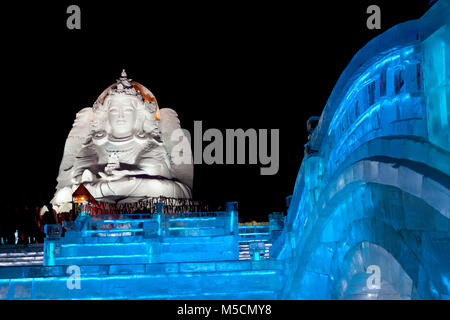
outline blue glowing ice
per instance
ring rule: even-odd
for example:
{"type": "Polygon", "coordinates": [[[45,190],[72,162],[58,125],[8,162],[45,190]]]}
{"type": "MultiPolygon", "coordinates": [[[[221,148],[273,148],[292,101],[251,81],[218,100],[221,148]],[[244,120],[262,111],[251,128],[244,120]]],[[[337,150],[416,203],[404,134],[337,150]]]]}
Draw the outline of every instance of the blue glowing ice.
{"type": "Polygon", "coordinates": [[[274,212],[266,225],[238,225],[237,203],[227,203],[227,211],[196,214],[133,215],[114,217],[80,215],[61,239],[58,230],[48,226],[44,249],[44,266],[0,267],[0,299],[360,299],[450,299],[450,143],[449,139],[450,63],[450,0],[440,0],[421,19],[400,24],[372,40],[356,54],[339,79],[311,136],[289,203],[288,216],[274,212]],[[79,266],[79,274],[68,272],[68,265],[79,266]],[[75,281],[80,281],[80,287],[72,286],[75,281]]]}
{"type": "Polygon", "coordinates": [[[438,1],[421,19],[398,25],[373,40],[357,53],[338,81],[308,144],[311,150],[304,159],[296,183],[288,213],[286,227],[271,249],[271,255],[293,266],[286,271],[287,281],[279,297],[293,299],[449,299],[450,253],[450,146],[449,140],[450,56],[450,1],[438,1]],[[380,270],[376,275],[370,270],[380,270]]]}

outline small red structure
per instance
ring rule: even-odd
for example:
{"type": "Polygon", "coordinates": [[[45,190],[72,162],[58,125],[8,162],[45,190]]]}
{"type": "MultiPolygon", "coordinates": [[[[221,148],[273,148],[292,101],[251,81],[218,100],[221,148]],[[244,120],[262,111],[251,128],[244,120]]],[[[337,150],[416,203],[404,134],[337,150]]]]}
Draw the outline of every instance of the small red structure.
{"type": "Polygon", "coordinates": [[[115,204],[111,203],[107,203],[98,201],[94,198],[83,184],[80,184],[79,186],[72,195],[72,201],[74,206],[73,211],[78,213],[79,209],[91,215],[108,214],[115,214],[120,213],[120,211],[115,204]]]}
{"type": "Polygon", "coordinates": [[[83,184],[80,184],[79,186],[72,195],[72,200],[74,207],[74,212],[77,212],[76,208],[77,208],[81,209],[83,205],[84,206],[82,210],[89,214],[94,214],[92,215],[98,214],[97,212],[97,208],[99,207],[98,203],[95,199],[86,188],[83,184]]]}
{"type": "Polygon", "coordinates": [[[85,202],[93,203],[96,202],[95,198],[92,196],[83,184],[80,184],[79,186],[72,195],[73,201],[73,203],[75,203],[79,204],[85,202]]]}

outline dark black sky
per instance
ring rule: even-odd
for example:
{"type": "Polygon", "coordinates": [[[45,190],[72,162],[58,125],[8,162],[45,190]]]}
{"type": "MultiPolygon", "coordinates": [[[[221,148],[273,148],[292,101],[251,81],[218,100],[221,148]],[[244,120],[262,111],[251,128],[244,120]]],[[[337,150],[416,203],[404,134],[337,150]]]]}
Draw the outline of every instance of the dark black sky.
{"type": "Polygon", "coordinates": [[[204,129],[211,128],[276,128],[280,129],[280,166],[278,174],[271,176],[260,176],[259,165],[195,165],[194,198],[215,202],[239,200],[241,220],[255,218],[263,221],[269,212],[284,210],[284,198],[292,193],[296,177],[303,155],[303,146],[306,141],[306,118],[320,114],[339,76],[356,52],[372,38],[396,24],[422,16],[428,8],[428,1],[363,1],[262,2],[258,1],[184,1],[182,5],[174,1],[122,1],[121,5],[109,1],[102,5],[96,1],[60,1],[54,4],[42,1],[4,5],[2,11],[3,90],[2,121],[4,185],[8,187],[3,196],[8,201],[30,200],[43,204],[52,198],[65,141],[77,111],[92,104],[98,95],[117,78],[124,67],[129,76],[149,88],[157,97],[160,107],[170,107],[178,112],[183,127],[192,131],[194,120],[202,120],[204,129]],[[381,6],[382,30],[367,30],[366,25],[366,9],[371,3],[381,6]],[[66,29],[66,7],[77,3],[81,8],[82,30],[66,29]]]}

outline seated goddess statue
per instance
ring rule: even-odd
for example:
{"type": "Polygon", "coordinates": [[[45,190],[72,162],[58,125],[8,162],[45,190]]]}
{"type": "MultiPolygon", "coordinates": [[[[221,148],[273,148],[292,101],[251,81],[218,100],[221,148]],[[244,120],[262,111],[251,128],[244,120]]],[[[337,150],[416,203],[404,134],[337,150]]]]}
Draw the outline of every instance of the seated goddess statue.
{"type": "Polygon", "coordinates": [[[82,183],[97,200],[116,203],[135,202],[150,197],[192,198],[193,166],[190,144],[180,127],[178,116],[171,108],[159,109],[156,99],[152,93],[142,85],[127,78],[124,70],[119,79],[102,93],[91,108],[82,109],[77,115],[72,129],[66,142],[64,153],[59,172],[57,190],[51,202],[59,212],[72,201],[72,193],[82,183]],[[184,152],[182,158],[189,161],[174,161],[173,154],[176,150],[184,152]],[[175,139],[173,133],[177,130],[175,139]]]}

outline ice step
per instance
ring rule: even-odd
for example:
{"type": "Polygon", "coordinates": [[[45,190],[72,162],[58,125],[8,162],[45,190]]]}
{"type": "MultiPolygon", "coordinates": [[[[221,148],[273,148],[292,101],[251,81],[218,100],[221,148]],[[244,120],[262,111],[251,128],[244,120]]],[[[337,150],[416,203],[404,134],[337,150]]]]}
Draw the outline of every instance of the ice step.
{"type": "Polygon", "coordinates": [[[41,252],[14,252],[4,253],[0,253],[0,259],[3,258],[10,258],[8,257],[15,258],[25,257],[36,256],[41,256],[43,255],[43,251],[39,251],[41,252]]]}
{"type": "Polygon", "coordinates": [[[38,266],[43,264],[43,245],[19,245],[13,246],[9,245],[0,247],[0,267],[19,266],[38,266]]]}
{"type": "Polygon", "coordinates": [[[42,265],[43,263],[43,254],[34,254],[36,255],[24,256],[1,256],[0,259],[0,267],[15,266],[19,266],[38,265],[42,265]]]}

